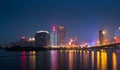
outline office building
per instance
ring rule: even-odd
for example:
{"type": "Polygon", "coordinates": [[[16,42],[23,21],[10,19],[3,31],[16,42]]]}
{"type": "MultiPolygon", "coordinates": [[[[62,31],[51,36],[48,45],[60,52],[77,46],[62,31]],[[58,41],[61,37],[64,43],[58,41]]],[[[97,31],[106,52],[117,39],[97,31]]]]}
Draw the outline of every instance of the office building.
{"type": "Polygon", "coordinates": [[[65,37],[66,31],[64,26],[58,26],[58,43],[61,47],[62,46],[65,44],[65,37]]]}
{"type": "Polygon", "coordinates": [[[57,28],[54,24],[54,26],[52,26],[52,31],[50,36],[51,46],[52,47],[54,47],[58,45],[58,36],[57,32],[57,28]]]}
{"type": "Polygon", "coordinates": [[[105,37],[104,39],[105,35],[105,31],[103,30],[99,30],[99,44],[102,45],[104,44],[105,37]]]}
{"type": "Polygon", "coordinates": [[[42,47],[47,48],[49,45],[50,39],[49,32],[47,31],[37,31],[37,32],[35,36],[35,46],[37,47],[39,47],[44,48],[42,47]]]}

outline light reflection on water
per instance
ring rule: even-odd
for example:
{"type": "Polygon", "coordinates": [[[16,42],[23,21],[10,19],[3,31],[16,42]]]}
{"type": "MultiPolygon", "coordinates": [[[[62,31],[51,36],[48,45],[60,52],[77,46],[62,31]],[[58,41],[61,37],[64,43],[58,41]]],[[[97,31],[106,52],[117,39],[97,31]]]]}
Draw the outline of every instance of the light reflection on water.
{"type": "MultiPolygon", "coordinates": [[[[57,50],[53,51],[44,51],[40,52],[32,51],[28,52],[24,51],[21,52],[21,56],[20,53],[14,52],[13,51],[12,55],[10,51],[10,56],[8,50],[6,55],[1,54],[3,55],[1,56],[0,54],[0,70],[5,69],[3,70],[7,70],[9,69],[11,70],[11,66],[14,65],[15,69],[22,70],[41,70],[39,69],[44,70],[118,70],[120,69],[119,65],[120,63],[119,58],[120,60],[120,53],[117,53],[110,50],[108,51],[91,51],[75,50],[57,50]],[[11,62],[9,61],[13,62],[10,66],[10,64],[7,62],[11,62]],[[8,67],[8,68],[5,67],[9,66],[8,67]],[[16,60],[18,61],[13,61],[16,60]],[[8,57],[5,57],[6,56],[8,57]],[[21,59],[18,59],[19,58],[21,59]],[[16,64],[17,63],[19,64],[16,64]],[[20,67],[22,68],[19,68],[20,67]]],[[[5,52],[6,54],[6,51],[5,52]]]]}
{"type": "Polygon", "coordinates": [[[107,56],[106,52],[101,52],[101,69],[103,70],[107,70],[107,56]]]}
{"type": "Polygon", "coordinates": [[[117,70],[117,66],[116,57],[116,53],[112,53],[112,59],[113,65],[112,63],[113,67],[113,70],[117,70]]]}
{"type": "Polygon", "coordinates": [[[22,56],[21,57],[22,63],[21,67],[22,65],[22,70],[26,70],[27,67],[26,64],[27,66],[26,62],[27,58],[26,53],[25,51],[22,51],[22,56]]]}
{"type": "Polygon", "coordinates": [[[57,70],[58,69],[57,66],[58,68],[57,64],[57,60],[58,62],[57,57],[57,51],[51,51],[51,70],[57,70]]]}
{"type": "MultiPolygon", "coordinates": [[[[69,65],[69,70],[73,70],[73,62],[74,64],[73,57],[75,52],[73,50],[69,51],[68,57],[69,56],[68,58],[69,64],[68,67],[69,65]]],[[[74,58],[75,58],[75,57],[74,56],[74,58]]]]}
{"type": "Polygon", "coordinates": [[[30,70],[36,70],[36,54],[35,56],[36,52],[37,51],[30,51],[29,54],[33,56],[29,56],[29,62],[30,64],[29,63],[30,70]]]}
{"type": "Polygon", "coordinates": [[[92,69],[93,70],[94,70],[94,63],[95,65],[94,61],[95,63],[94,58],[94,52],[93,51],[91,52],[92,58],[92,67],[91,65],[92,69]]]}
{"type": "Polygon", "coordinates": [[[99,61],[101,61],[100,57],[100,53],[101,52],[97,51],[97,70],[101,70],[101,62],[99,61]]]}

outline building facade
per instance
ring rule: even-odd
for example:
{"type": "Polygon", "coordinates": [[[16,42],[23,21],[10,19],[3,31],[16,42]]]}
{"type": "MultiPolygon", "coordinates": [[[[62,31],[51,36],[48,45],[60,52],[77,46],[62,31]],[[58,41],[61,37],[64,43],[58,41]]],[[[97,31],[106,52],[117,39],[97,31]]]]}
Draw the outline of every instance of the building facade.
{"type": "Polygon", "coordinates": [[[37,33],[35,35],[35,46],[37,47],[39,47],[44,48],[42,47],[46,48],[49,47],[50,40],[50,36],[48,31],[37,31],[37,33]]]}
{"type": "Polygon", "coordinates": [[[57,27],[56,26],[52,26],[52,31],[50,36],[51,46],[52,47],[54,47],[58,45],[58,40],[57,27]]]}
{"type": "Polygon", "coordinates": [[[99,30],[99,45],[103,45],[104,43],[104,41],[105,37],[104,39],[105,35],[105,31],[103,30],[99,30]]]}
{"type": "Polygon", "coordinates": [[[58,26],[58,44],[61,46],[65,44],[65,39],[66,31],[64,26],[58,26]]]}

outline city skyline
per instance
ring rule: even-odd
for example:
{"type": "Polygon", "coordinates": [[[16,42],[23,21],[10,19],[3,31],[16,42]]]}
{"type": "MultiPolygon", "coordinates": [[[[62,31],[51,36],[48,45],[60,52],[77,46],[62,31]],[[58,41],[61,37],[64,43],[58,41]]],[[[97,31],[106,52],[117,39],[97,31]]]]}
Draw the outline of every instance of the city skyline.
{"type": "Polygon", "coordinates": [[[120,0],[0,0],[0,69],[3,70],[120,70],[120,65],[119,67],[120,61],[120,7],[120,0]]]}
{"type": "Polygon", "coordinates": [[[111,34],[112,33],[113,33],[115,29],[117,29],[120,25],[120,12],[120,2],[109,0],[110,1],[105,0],[97,1],[92,2],[92,1],[53,1],[46,1],[48,2],[42,1],[31,1],[33,0],[27,1],[11,1],[7,0],[9,1],[2,1],[0,5],[1,5],[0,10],[1,8],[0,15],[1,15],[0,18],[0,44],[3,43],[15,41],[20,37],[23,36],[29,37],[33,37],[36,31],[43,30],[48,30],[50,33],[51,29],[51,26],[55,24],[55,25],[59,25],[61,24],[65,26],[66,28],[66,39],[67,41],[71,38],[75,36],[81,41],[81,40],[84,41],[89,40],[93,41],[97,39],[98,39],[98,31],[101,29],[109,30],[111,34]]]}

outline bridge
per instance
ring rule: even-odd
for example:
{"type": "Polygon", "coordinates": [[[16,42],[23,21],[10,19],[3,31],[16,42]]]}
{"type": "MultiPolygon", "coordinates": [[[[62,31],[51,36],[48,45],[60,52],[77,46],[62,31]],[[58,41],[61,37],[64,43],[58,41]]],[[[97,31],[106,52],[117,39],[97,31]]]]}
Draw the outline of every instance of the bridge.
{"type": "Polygon", "coordinates": [[[82,50],[85,51],[83,50],[88,51],[101,51],[114,52],[120,53],[120,43],[115,43],[111,44],[103,45],[97,46],[89,47],[78,49],[80,50],[82,50]]]}
{"type": "Polygon", "coordinates": [[[48,50],[105,50],[110,49],[110,50],[114,49],[112,50],[116,49],[120,49],[120,43],[114,43],[110,44],[102,45],[97,46],[85,47],[81,48],[79,47],[75,47],[65,48],[67,47],[63,48],[61,47],[55,48],[48,48],[48,50]]]}
{"type": "Polygon", "coordinates": [[[113,44],[109,44],[97,46],[93,46],[85,48],[82,49],[120,49],[120,43],[111,43],[113,44]]]}

